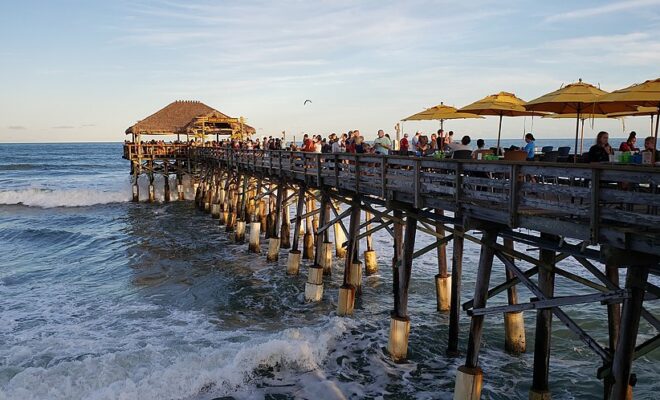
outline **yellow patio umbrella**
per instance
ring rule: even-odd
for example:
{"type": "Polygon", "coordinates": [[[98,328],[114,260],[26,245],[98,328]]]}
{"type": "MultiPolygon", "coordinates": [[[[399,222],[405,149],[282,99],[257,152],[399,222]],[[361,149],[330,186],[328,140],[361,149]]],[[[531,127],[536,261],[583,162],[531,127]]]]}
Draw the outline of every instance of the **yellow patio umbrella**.
{"type": "MultiPolygon", "coordinates": [[[[643,83],[630,86],[626,88],[614,91],[607,95],[600,97],[594,105],[594,108],[598,108],[601,112],[610,113],[630,111],[638,111],[637,106],[652,107],[657,107],[655,131],[654,135],[656,150],[658,145],[657,140],[660,115],[660,78],[652,80],[648,80],[643,83]]],[[[654,162],[655,160],[655,151],[654,153],[654,162]]]]}
{"type": "MultiPolygon", "coordinates": [[[[528,102],[525,106],[526,110],[552,112],[558,114],[573,114],[576,119],[575,144],[574,154],[578,155],[578,141],[580,122],[580,115],[585,113],[594,114],[607,114],[591,110],[592,106],[597,99],[608,93],[600,89],[579,79],[579,81],[562,87],[559,89],[528,102]]],[[[574,157],[575,162],[577,157],[574,157]]]]}
{"type": "Polygon", "coordinates": [[[438,120],[439,120],[441,129],[443,129],[443,124],[445,120],[459,119],[484,118],[480,116],[472,113],[460,112],[454,107],[445,105],[441,102],[440,104],[403,119],[402,121],[438,120]]]}
{"type": "Polygon", "coordinates": [[[541,116],[546,114],[533,112],[524,109],[525,101],[515,96],[515,94],[507,92],[499,92],[499,93],[491,95],[459,109],[458,111],[472,113],[478,115],[482,115],[499,116],[499,123],[497,143],[498,151],[500,147],[500,140],[503,115],[512,117],[519,116],[541,116]]]}
{"type": "Polygon", "coordinates": [[[580,150],[580,155],[583,151],[584,133],[584,126],[585,120],[591,119],[612,118],[620,118],[604,114],[581,114],[573,113],[571,114],[551,114],[543,116],[542,118],[563,119],[573,119],[577,118],[581,121],[580,138],[580,144],[579,142],[580,150]]]}

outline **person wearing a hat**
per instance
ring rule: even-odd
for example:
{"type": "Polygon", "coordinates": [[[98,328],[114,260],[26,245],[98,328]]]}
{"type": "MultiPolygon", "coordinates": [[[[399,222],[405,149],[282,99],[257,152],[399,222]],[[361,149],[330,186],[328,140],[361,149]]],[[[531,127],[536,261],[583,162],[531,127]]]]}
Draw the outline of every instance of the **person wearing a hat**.
{"type": "Polygon", "coordinates": [[[525,136],[525,140],[526,144],[524,147],[524,151],[528,152],[527,153],[527,160],[532,161],[534,160],[535,152],[535,139],[532,133],[527,133],[525,136]]]}

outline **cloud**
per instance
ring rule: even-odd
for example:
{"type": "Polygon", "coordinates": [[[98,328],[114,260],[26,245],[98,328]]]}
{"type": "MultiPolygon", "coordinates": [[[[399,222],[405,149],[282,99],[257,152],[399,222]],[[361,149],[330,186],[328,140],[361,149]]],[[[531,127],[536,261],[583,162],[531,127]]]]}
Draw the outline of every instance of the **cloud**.
{"type": "Polygon", "coordinates": [[[84,128],[87,127],[94,127],[97,125],[95,124],[83,124],[80,126],[84,128]]]}
{"type": "Polygon", "coordinates": [[[660,5],[660,0],[626,0],[624,1],[616,2],[589,8],[584,8],[549,16],[545,18],[545,22],[554,22],[558,21],[590,17],[603,15],[617,12],[628,11],[640,8],[660,5]]]}
{"type": "Polygon", "coordinates": [[[50,128],[52,129],[72,129],[76,128],[74,126],[66,125],[62,125],[58,126],[54,126],[50,128]]]}
{"type": "Polygon", "coordinates": [[[28,129],[24,126],[18,125],[10,125],[12,126],[8,126],[7,129],[12,130],[24,130],[28,129]]]}
{"type": "MultiPolygon", "coordinates": [[[[549,41],[543,47],[551,51],[555,62],[570,59],[579,59],[582,64],[591,63],[606,63],[611,65],[634,66],[652,66],[660,63],[660,42],[656,39],[659,33],[653,32],[632,32],[627,34],[609,35],[596,35],[549,41]]],[[[544,57],[542,56],[538,59],[542,61],[544,57]]]]}

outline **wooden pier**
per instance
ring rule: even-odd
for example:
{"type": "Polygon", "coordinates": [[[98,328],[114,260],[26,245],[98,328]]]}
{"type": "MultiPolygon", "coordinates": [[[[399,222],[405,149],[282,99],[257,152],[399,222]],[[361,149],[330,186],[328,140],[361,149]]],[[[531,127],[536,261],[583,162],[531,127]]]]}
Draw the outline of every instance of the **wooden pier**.
{"type": "MultiPolygon", "coordinates": [[[[449,335],[446,347],[448,356],[459,356],[459,319],[471,318],[465,363],[457,370],[454,399],[480,399],[484,371],[479,367],[479,355],[486,314],[504,314],[507,352],[526,352],[526,335],[522,312],[535,312],[534,368],[529,399],[550,399],[549,372],[553,319],[561,322],[602,359],[597,375],[604,383],[604,399],[631,399],[635,379],[632,362],[660,346],[660,334],[640,344],[636,338],[641,319],[660,331],[660,321],[644,305],[659,298],[660,288],[648,282],[649,274],[660,275],[660,169],[632,166],[429,159],[412,157],[247,150],[179,145],[126,144],[123,156],[132,163],[134,201],[139,201],[138,178],[144,172],[149,178],[149,201],[155,201],[153,175],[177,176],[179,199],[183,199],[183,175],[189,175],[197,206],[213,215],[238,242],[245,240],[247,230],[250,251],[262,253],[261,236],[266,240],[266,258],[277,261],[281,249],[288,249],[286,273],[298,274],[302,258],[310,260],[304,292],[306,301],[322,301],[324,276],[331,273],[332,256],[344,258],[343,284],[339,290],[337,315],[353,315],[355,298],[361,294],[362,276],[388,263],[393,273],[393,300],[387,349],[394,361],[406,359],[409,333],[408,292],[416,258],[434,251],[439,262],[435,280],[438,312],[449,312],[449,335]],[[571,306],[603,307],[603,318],[608,320],[608,343],[600,343],[562,309],[571,306]],[[481,251],[473,299],[461,299],[464,240],[479,244],[481,251]],[[370,235],[383,229],[393,237],[394,259],[378,262],[370,235]],[[588,288],[589,294],[554,296],[556,275],[588,288]],[[591,280],[561,267],[563,260],[573,259],[591,276],[591,280]],[[490,278],[495,258],[506,266],[506,276],[490,278]],[[416,235],[429,235],[435,239],[433,244],[415,250],[416,235]],[[516,243],[538,247],[539,258],[516,250],[516,243]],[[507,305],[488,307],[488,299],[507,292],[507,305]],[[530,301],[519,300],[516,289],[523,286],[535,295],[530,301]],[[364,263],[360,260],[360,242],[366,240],[364,263]],[[619,282],[619,269],[626,269],[626,282],[619,282]],[[453,253],[447,257],[446,245],[453,241],[453,253]],[[330,241],[329,230],[334,229],[335,246],[330,241]],[[295,216],[289,214],[295,204],[295,216]]],[[[169,201],[169,179],[165,179],[165,201],[169,201]]]]}

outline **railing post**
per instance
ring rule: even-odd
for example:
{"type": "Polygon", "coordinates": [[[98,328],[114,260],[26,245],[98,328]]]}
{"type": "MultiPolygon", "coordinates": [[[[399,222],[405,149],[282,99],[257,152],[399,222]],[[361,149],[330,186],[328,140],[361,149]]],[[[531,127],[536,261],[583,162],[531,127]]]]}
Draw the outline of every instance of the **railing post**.
{"type": "Polygon", "coordinates": [[[590,235],[592,243],[598,243],[599,233],[599,207],[600,175],[600,169],[592,169],[591,184],[590,221],[590,235]]]}
{"type": "Polygon", "coordinates": [[[357,154],[355,154],[355,180],[356,178],[355,189],[357,195],[359,192],[360,175],[359,172],[359,155],[357,154]]]}
{"type": "Polygon", "coordinates": [[[518,179],[520,170],[520,166],[516,164],[512,164],[510,174],[509,203],[509,226],[512,228],[516,228],[518,224],[518,215],[519,193],[519,183],[518,179]]]}
{"type": "Polygon", "coordinates": [[[339,189],[339,158],[337,154],[334,155],[335,173],[335,188],[339,189]]]}
{"type": "Polygon", "coordinates": [[[317,153],[316,152],[316,157],[317,177],[317,183],[319,187],[319,189],[322,185],[322,176],[321,171],[322,167],[321,162],[321,154],[317,153]]]}
{"type": "Polygon", "coordinates": [[[386,177],[387,167],[387,160],[388,160],[387,156],[383,155],[381,159],[381,197],[386,200],[386,185],[387,181],[386,177]]]}
{"type": "Polygon", "coordinates": [[[421,175],[421,160],[417,158],[416,160],[415,158],[414,171],[414,207],[419,209],[421,206],[421,181],[420,183],[421,175]]]}

